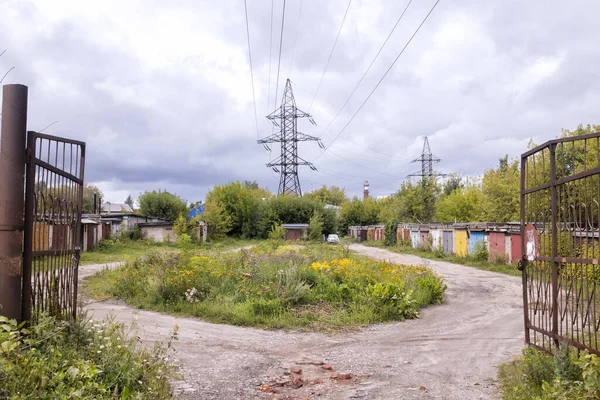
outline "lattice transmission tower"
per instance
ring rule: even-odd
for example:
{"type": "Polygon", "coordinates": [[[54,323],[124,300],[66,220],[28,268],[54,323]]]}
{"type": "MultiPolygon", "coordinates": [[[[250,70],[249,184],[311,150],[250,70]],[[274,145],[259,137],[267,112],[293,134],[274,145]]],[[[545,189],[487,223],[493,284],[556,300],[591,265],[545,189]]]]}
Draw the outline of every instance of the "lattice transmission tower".
{"type": "Polygon", "coordinates": [[[420,158],[414,159],[412,163],[421,162],[421,171],[409,175],[406,177],[421,177],[421,179],[426,178],[430,179],[435,176],[445,176],[447,175],[433,170],[433,163],[438,163],[442,160],[439,158],[434,156],[431,151],[427,136],[424,140],[423,150],[420,158]]]}
{"type": "Polygon", "coordinates": [[[280,174],[280,180],[278,194],[295,194],[301,196],[302,192],[298,176],[298,166],[307,166],[316,171],[316,169],[313,164],[305,160],[298,156],[298,142],[307,141],[317,141],[320,147],[325,148],[318,137],[312,136],[297,131],[297,119],[305,117],[314,125],[316,125],[310,114],[297,109],[291,85],[291,81],[287,79],[281,106],[266,117],[276,126],[280,128],[280,132],[271,135],[263,139],[257,140],[258,144],[262,144],[270,152],[269,143],[281,143],[281,153],[279,157],[266,165],[271,168],[276,172],[280,174]]]}

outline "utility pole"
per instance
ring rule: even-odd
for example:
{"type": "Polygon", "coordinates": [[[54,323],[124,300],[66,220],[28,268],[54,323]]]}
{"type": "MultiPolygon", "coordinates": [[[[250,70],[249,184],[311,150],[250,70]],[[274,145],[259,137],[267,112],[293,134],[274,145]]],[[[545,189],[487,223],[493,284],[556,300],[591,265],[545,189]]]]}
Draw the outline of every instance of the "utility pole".
{"type": "Polygon", "coordinates": [[[297,131],[297,119],[305,117],[314,125],[316,124],[311,115],[297,108],[291,86],[291,81],[287,79],[281,106],[266,117],[277,127],[280,127],[280,131],[256,142],[262,144],[265,148],[270,151],[269,143],[281,143],[281,152],[280,157],[266,165],[274,170],[275,172],[280,174],[280,180],[278,194],[294,194],[301,197],[302,193],[298,175],[298,165],[309,166],[312,170],[316,170],[313,164],[305,160],[298,156],[298,142],[305,141],[317,141],[320,147],[324,148],[319,138],[302,133],[297,131]]]}
{"type": "Polygon", "coordinates": [[[424,142],[422,153],[420,158],[414,159],[411,163],[421,162],[421,171],[409,175],[406,177],[414,177],[419,176],[422,180],[426,178],[429,179],[433,178],[435,176],[445,176],[447,175],[433,170],[433,163],[438,163],[442,160],[439,158],[434,156],[431,151],[427,137],[425,137],[424,142]]]}

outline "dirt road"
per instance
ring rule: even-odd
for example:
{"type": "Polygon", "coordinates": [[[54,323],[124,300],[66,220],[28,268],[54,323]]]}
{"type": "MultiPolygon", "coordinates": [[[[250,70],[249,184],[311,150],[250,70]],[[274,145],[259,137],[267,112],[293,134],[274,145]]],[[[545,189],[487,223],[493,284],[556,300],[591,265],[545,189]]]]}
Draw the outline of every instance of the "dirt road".
{"type": "Polygon", "coordinates": [[[330,336],[319,334],[261,330],[208,323],[192,318],[179,318],[146,311],[136,311],[120,303],[104,302],[88,304],[85,309],[98,318],[112,314],[120,321],[132,322],[134,312],[144,340],[164,339],[175,324],[180,326],[176,357],[185,381],[175,383],[176,391],[185,399],[315,398],[332,399],[494,399],[496,366],[518,354],[523,345],[521,294],[520,279],[448,263],[424,260],[416,256],[395,254],[385,250],[354,244],[350,249],[366,256],[406,264],[425,264],[443,276],[448,287],[446,303],[423,310],[420,319],[368,327],[357,332],[330,336]],[[289,375],[290,368],[302,368],[302,373],[289,375]],[[333,370],[323,369],[322,363],[329,364],[333,370]],[[301,378],[294,387],[293,377],[301,378]]]}

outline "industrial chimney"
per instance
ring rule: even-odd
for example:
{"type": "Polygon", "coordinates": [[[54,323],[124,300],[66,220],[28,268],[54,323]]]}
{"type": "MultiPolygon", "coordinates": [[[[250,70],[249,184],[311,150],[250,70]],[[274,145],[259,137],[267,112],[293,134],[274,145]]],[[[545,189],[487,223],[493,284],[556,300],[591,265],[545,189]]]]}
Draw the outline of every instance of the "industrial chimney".
{"type": "Polygon", "coordinates": [[[366,181],[364,183],[364,200],[366,200],[369,196],[369,183],[370,182],[366,181]]]}

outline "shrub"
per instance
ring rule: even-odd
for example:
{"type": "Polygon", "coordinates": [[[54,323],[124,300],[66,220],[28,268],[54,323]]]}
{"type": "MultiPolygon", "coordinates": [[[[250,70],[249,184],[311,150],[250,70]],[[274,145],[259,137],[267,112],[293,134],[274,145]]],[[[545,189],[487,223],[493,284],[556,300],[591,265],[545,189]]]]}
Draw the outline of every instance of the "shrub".
{"type": "Polygon", "coordinates": [[[285,228],[279,224],[274,224],[271,229],[268,236],[269,240],[278,241],[283,241],[285,238],[285,228]]]}
{"type": "Polygon", "coordinates": [[[310,217],[308,232],[308,239],[314,242],[318,242],[322,241],[323,229],[323,218],[319,212],[315,212],[311,218],[310,217]]]}
{"type": "Polygon", "coordinates": [[[177,238],[177,245],[179,248],[186,249],[190,247],[193,243],[192,239],[188,234],[184,233],[177,238]]]}
{"type": "Polygon", "coordinates": [[[484,241],[479,241],[475,243],[473,256],[475,260],[480,261],[487,261],[488,259],[488,252],[486,244],[484,241]]]}
{"type": "Polygon", "coordinates": [[[499,367],[500,390],[504,399],[510,400],[565,399],[597,399],[600,395],[600,357],[583,352],[578,356],[567,344],[563,344],[554,357],[533,348],[524,349],[522,356],[499,367]]]}
{"type": "Polygon", "coordinates": [[[389,221],[385,224],[384,233],[384,243],[385,245],[390,247],[396,245],[397,241],[397,231],[398,221],[394,219],[389,221]]]}
{"type": "MultiPolygon", "coordinates": [[[[66,398],[107,399],[128,399],[133,398],[156,399],[172,398],[168,380],[174,370],[167,362],[171,341],[164,347],[159,344],[150,350],[141,346],[136,337],[128,337],[125,326],[111,321],[95,322],[85,317],[72,322],[60,321],[46,315],[38,315],[36,324],[26,329],[15,321],[0,316],[0,339],[2,355],[0,359],[0,398],[26,398],[45,399],[66,398]]],[[[176,329],[171,337],[176,340],[176,329]]]]}

